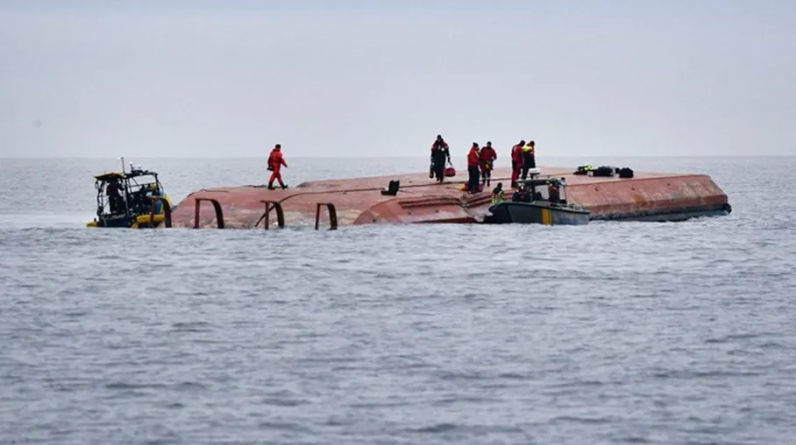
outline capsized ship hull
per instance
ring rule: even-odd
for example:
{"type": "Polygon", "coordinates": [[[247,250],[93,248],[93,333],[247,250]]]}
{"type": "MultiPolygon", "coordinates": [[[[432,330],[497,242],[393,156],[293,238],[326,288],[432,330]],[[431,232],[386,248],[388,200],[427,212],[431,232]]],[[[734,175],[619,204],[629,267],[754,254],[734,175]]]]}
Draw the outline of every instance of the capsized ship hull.
{"type": "MultiPolygon", "coordinates": [[[[219,227],[244,229],[274,227],[279,221],[274,204],[282,213],[281,221],[285,227],[327,227],[336,219],[336,227],[370,224],[445,223],[482,223],[491,205],[490,190],[472,195],[458,189],[467,180],[466,176],[457,176],[439,185],[425,173],[305,182],[294,188],[269,190],[264,186],[244,186],[204,189],[191,193],[178,206],[172,215],[172,227],[219,227]],[[401,181],[396,195],[382,194],[392,180],[401,181]],[[267,204],[270,209],[267,218],[263,218],[267,204]]],[[[568,202],[589,209],[591,220],[680,220],[699,216],[728,214],[731,210],[727,196],[708,175],[635,172],[634,178],[580,176],[573,174],[574,169],[541,167],[541,177],[566,177],[568,202]]],[[[492,186],[501,181],[507,190],[510,182],[510,168],[493,170],[492,186]]]]}

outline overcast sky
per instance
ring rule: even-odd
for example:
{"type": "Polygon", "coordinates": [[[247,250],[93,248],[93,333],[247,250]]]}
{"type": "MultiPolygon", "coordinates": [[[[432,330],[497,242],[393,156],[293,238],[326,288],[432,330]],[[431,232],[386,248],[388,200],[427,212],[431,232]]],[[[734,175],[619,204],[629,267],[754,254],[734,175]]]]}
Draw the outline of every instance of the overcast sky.
{"type": "Polygon", "coordinates": [[[796,1],[753,0],[410,1],[293,0],[275,1],[6,1],[0,0],[0,156],[264,156],[277,141],[291,156],[425,156],[434,137],[440,132],[462,156],[472,141],[489,141],[505,152],[520,139],[535,139],[538,152],[553,155],[645,155],[796,154],[796,1]]]}

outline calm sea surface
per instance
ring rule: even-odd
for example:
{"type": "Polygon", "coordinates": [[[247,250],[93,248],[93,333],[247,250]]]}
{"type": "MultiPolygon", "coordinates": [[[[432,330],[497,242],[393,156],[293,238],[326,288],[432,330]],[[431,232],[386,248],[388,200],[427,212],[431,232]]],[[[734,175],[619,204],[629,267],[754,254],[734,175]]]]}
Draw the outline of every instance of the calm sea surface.
{"type": "MultiPolygon", "coordinates": [[[[117,160],[0,160],[0,444],[99,444],[609,444],[632,443],[793,444],[796,431],[796,158],[541,159],[543,165],[609,164],[643,170],[707,173],[728,193],[734,211],[730,216],[677,223],[594,223],[585,227],[438,225],[357,227],[335,231],[93,230],[83,228],[96,209],[92,174],[118,168],[117,160]]],[[[159,172],[171,197],[178,202],[194,189],[219,185],[260,184],[266,181],[265,159],[127,159],[159,172]]],[[[426,171],[427,159],[335,160],[292,159],[286,152],[289,167],[283,175],[290,186],[305,180],[426,171]]]]}

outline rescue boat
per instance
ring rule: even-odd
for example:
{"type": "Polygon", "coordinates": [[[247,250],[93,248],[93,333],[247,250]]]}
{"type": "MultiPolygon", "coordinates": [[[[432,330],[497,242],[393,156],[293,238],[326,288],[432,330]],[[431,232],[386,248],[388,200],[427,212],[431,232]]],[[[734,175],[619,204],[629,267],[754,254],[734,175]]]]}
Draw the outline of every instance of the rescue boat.
{"type": "Polygon", "coordinates": [[[122,159],[122,171],[107,172],[94,176],[97,193],[97,206],[96,217],[91,221],[87,223],[87,227],[120,228],[157,228],[171,218],[172,202],[159,179],[157,172],[145,170],[130,163],[130,172],[124,170],[124,163],[122,159]]]}
{"type": "Polygon", "coordinates": [[[539,169],[531,169],[530,174],[530,179],[518,181],[518,190],[512,195],[512,200],[497,203],[488,209],[489,213],[484,219],[485,224],[509,224],[513,223],[526,224],[559,225],[588,225],[590,218],[590,210],[567,202],[566,195],[566,182],[564,178],[538,178],[540,173],[539,169]]]}

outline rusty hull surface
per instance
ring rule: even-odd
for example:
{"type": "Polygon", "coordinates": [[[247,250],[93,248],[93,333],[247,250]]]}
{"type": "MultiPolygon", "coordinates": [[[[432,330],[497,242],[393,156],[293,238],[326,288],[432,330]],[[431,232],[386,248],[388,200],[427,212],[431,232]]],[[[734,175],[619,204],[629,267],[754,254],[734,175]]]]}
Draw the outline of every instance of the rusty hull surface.
{"type": "MultiPolygon", "coordinates": [[[[226,228],[254,228],[266,209],[263,200],[276,201],[284,208],[285,227],[314,227],[317,203],[333,203],[336,209],[339,226],[381,223],[470,223],[481,222],[490,204],[491,190],[485,189],[482,193],[471,195],[457,189],[468,179],[465,171],[440,186],[426,173],[305,182],[294,188],[269,190],[264,186],[245,186],[205,189],[191,193],[178,205],[173,214],[173,227],[194,228],[195,198],[209,198],[217,200],[221,205],[226,228]],[[385,196],[380,192],[388,186],[390,180],[400,180],[400,190],[396,196],[385,196]]],[[[572,174],[575,169],[541,167],[541,177],[565,177],[567,182],[567,197],[569,201],[589,209],[594,219],[660,212],[687,211],[691,208],[718,207],[727,204],[727,195],[706,175],[635,172],[635,178],[625,179],[614,177],[590,177],[572,174]]],[[[200,209],[199,227],[216,227],[215,213],[210,202],[202,202],[200,209]]],[[[499,182],[503,182],[506,198],[510,199],[510,168],[500,168],[493,171],[492,188],[499,182]]],[[[325,208],[321,210],[320,228],[329,227],[329,217],[325,208]]],[[[272,228],[276,223],[276,216],[272,210],[270,218],[272,228]]],[[[264,228],[261,220],[257,228],[264,228]]]]}

